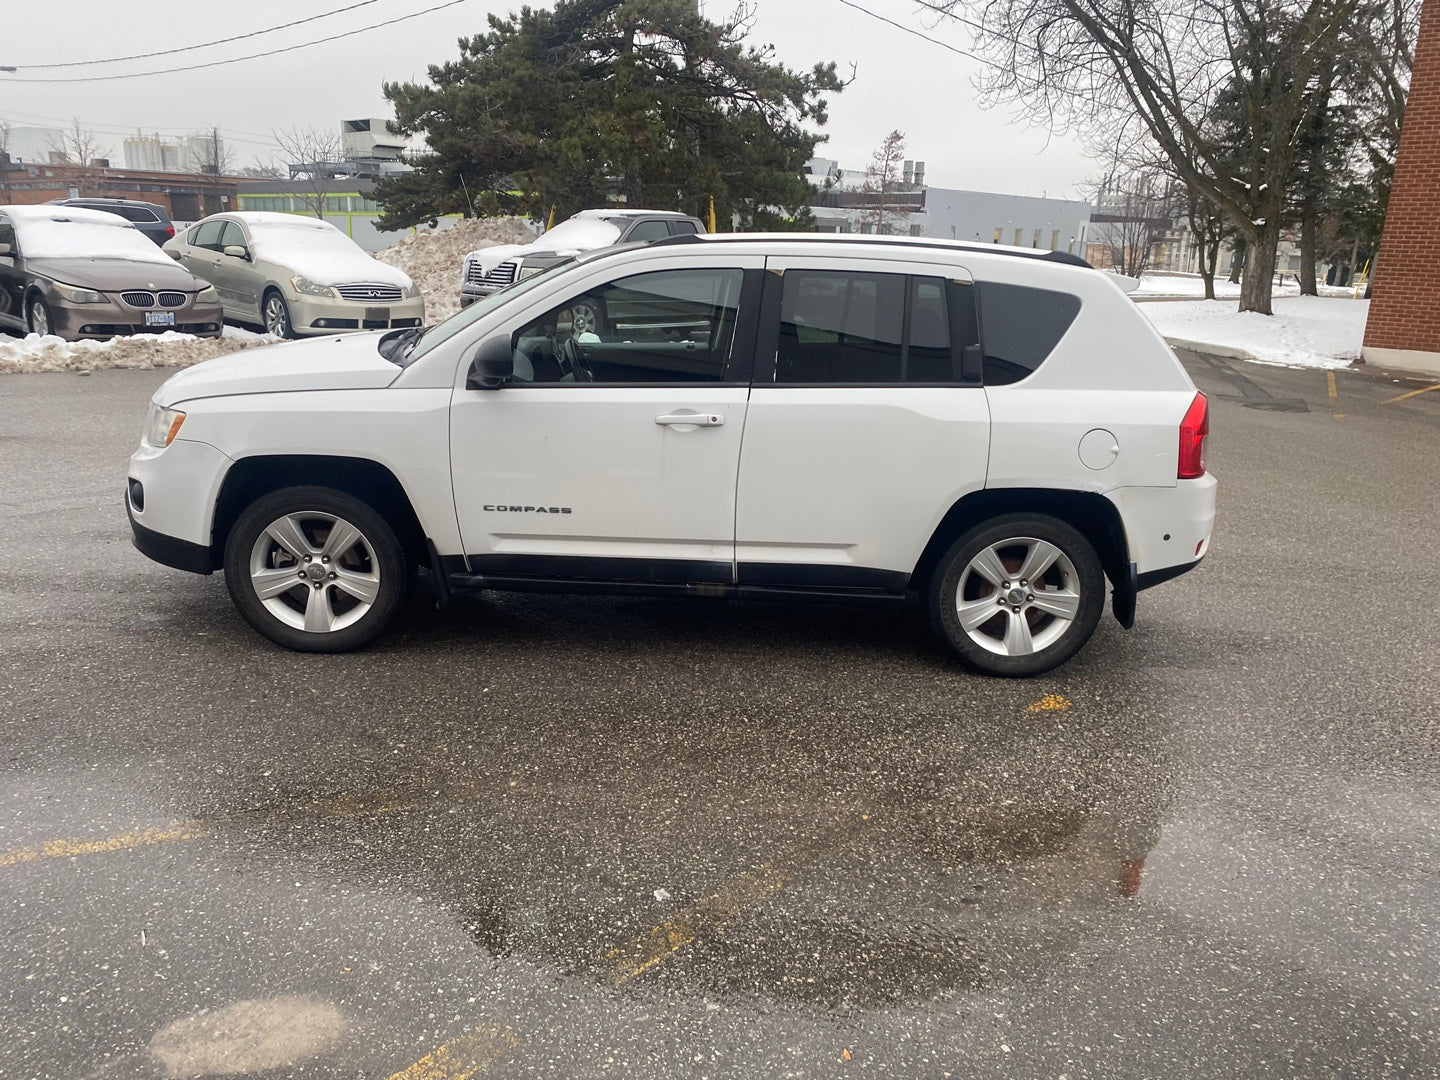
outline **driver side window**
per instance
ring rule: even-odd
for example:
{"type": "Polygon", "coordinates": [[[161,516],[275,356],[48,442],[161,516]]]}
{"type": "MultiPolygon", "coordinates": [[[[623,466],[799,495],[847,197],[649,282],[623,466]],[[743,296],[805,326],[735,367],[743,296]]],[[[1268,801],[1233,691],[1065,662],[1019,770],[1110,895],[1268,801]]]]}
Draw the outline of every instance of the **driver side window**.
{"type": "Polygon", "coordinates": [[[514,384],[541,385],[591,382],[607,384],[668,384],[725,381],[731,358],[744,271],[729,268],[664,271],[637,275],[604,284],[568,300],[524,327],[514,337],[514,384]]]}

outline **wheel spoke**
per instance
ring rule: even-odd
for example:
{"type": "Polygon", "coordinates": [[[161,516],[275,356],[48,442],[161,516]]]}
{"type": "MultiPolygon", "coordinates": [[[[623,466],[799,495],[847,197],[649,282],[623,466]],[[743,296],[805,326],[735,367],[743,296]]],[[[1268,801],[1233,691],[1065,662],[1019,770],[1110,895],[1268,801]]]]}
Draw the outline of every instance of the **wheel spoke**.
{"type": "Polygon", "coordinates": [[[1033,654],[1034,644],[1029,625],[1023,613],[1006,612],[1008,621],[1004,637],[1005,650],[1010,657],[1033,654]]]}
{"type": "Polygon", "coordinates": [[[1076,592],[1065,590],[1035,590],[1032,606],[1036,609],[1067,621],[1072,621],[1077,617],[1080,604],[1080,597],[1076,592]]]}
{"type": "Polygon", "coordinates": [[[337,518],[321,551],[322,555],[337,560],[357,542],[363,538],[361,532],[348,522],[337,518]]]}
{"type": "Polygon", "coordinates": [[[1043,576],[1061,554],[1058,548],[1044,540],[1034,540],[1017,575],[1019,579],[1032,583],[1043,576]]]}
{"type": "Polygon", "coordinates": [[[278,544],[298,560],[303,560],[305,556],[315,553],[299,524],[299,519],[292,514],[273,522],[265,532],[278,544]]]}
{"type": "Polygon", "coordinates": [[[1010,576],[994,547],[990,547],[977,554],[970,563],[969,569],[979,574],[992,585],[997,588],[1001,588],[1006,581],[1010,580],[1010,576]]]}
{"type": "Polygon", "coordinates": [[[968,633],[972,633],[992,619],[1003,610],[996,604],[994,595],[960,603],[957,608],[957,614],[961,627],[968,633]]]}
{"type": "Polygon", "coordinates": [[[334,620],[334,614],[327,588],[311,588],[308,592],[304,623],[305,631],[313,633],[325,633],[331,631],[334,620]]]}
{"type": "Polygon", "coordinates": [[[258,600],[269,600],[286,592],[304,582],[298,577],[294,568],[254,570],[251,575],[252,587],[258,600]]]}
{"type": "Polygon", "coordinates": [[[380,585],[378,576],[371,574],[362,574],[337,568],[335,572],[337,576],[331,581],[334,585],[358,600],[368,604],[373,604],[378,596],[380,585]]]}

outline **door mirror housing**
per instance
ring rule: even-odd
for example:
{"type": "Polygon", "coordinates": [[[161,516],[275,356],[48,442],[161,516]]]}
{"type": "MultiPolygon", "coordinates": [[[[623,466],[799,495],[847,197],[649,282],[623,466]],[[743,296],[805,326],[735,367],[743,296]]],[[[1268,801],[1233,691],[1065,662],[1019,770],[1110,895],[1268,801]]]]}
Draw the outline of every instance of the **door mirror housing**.
{"type": "Polygon", "coordinates": [[[8,256],[13,255],[13,248],[11,244],[7,243],[0,243],[0,256],[8,256]]]}
{"type": "Polygon", "coordinates": [[[181,261],[181,253],[177,250],[166,249],[166,253],[174,260],[178,262],[181,261]]]}
{"type": "Polygon", "coordinates": [[[250,256],[247,248],[241,245],[226,245],[223,250],[224,255],[245,259],[249,261],[250,256]]]}
{"type": "Polygon", "coordinates": [[[495,390],[512,380],[514,371],[514,359],[512,343],[508,335],[493,335],[481,343],[475,353],[471,363],[466,385],[467,389],[480,390],[495,390]]]}

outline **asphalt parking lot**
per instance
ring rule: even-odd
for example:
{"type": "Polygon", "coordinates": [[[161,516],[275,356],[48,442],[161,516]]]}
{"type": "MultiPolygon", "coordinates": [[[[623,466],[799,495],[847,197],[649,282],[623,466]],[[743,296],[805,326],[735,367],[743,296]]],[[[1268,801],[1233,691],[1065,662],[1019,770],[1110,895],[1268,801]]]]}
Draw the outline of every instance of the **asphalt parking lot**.
{"type": "Polygon", "coordinates": [[[1204,567],[1142,595],[1133,632],[1108,619],[1080,658],[1041,679],[1008,682],[965,674],[907,611],[526,595],[466,597],[439,613],[416,595],[398,630],[359,655],[303,656],[272,648],[233,612],[220,577],[197,578],[150,563],[131,548],[121,497],[125,466],[161,372],[0,376],[0,890],[0,1078],[319,1077],[1001,1077],[1432,1076],[1440,1073],[1440,857],[1440,390],[1367,372],[1278,369],[1186,354],[1186,364],[1212,403],[1210,467],[1220,476],[1220,520],[1204,567]]]}

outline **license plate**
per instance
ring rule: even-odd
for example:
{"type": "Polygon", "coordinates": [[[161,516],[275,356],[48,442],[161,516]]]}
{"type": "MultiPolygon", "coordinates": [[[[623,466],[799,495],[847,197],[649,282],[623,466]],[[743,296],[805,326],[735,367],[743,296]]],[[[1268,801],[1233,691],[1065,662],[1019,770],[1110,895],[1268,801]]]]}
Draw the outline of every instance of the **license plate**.
{"type": "Polygon", "coordinates": [[[384,322],[388,323],[390,315],[389,308],[380,308],[366,307],[364,318],[366,322],[384,322]]]}
{"type": "Polygon", "coordinates": [[[175,326],[175,313],[172,311],[148,311],[144,313],[144,325],[149,326],[175,326]]]}

